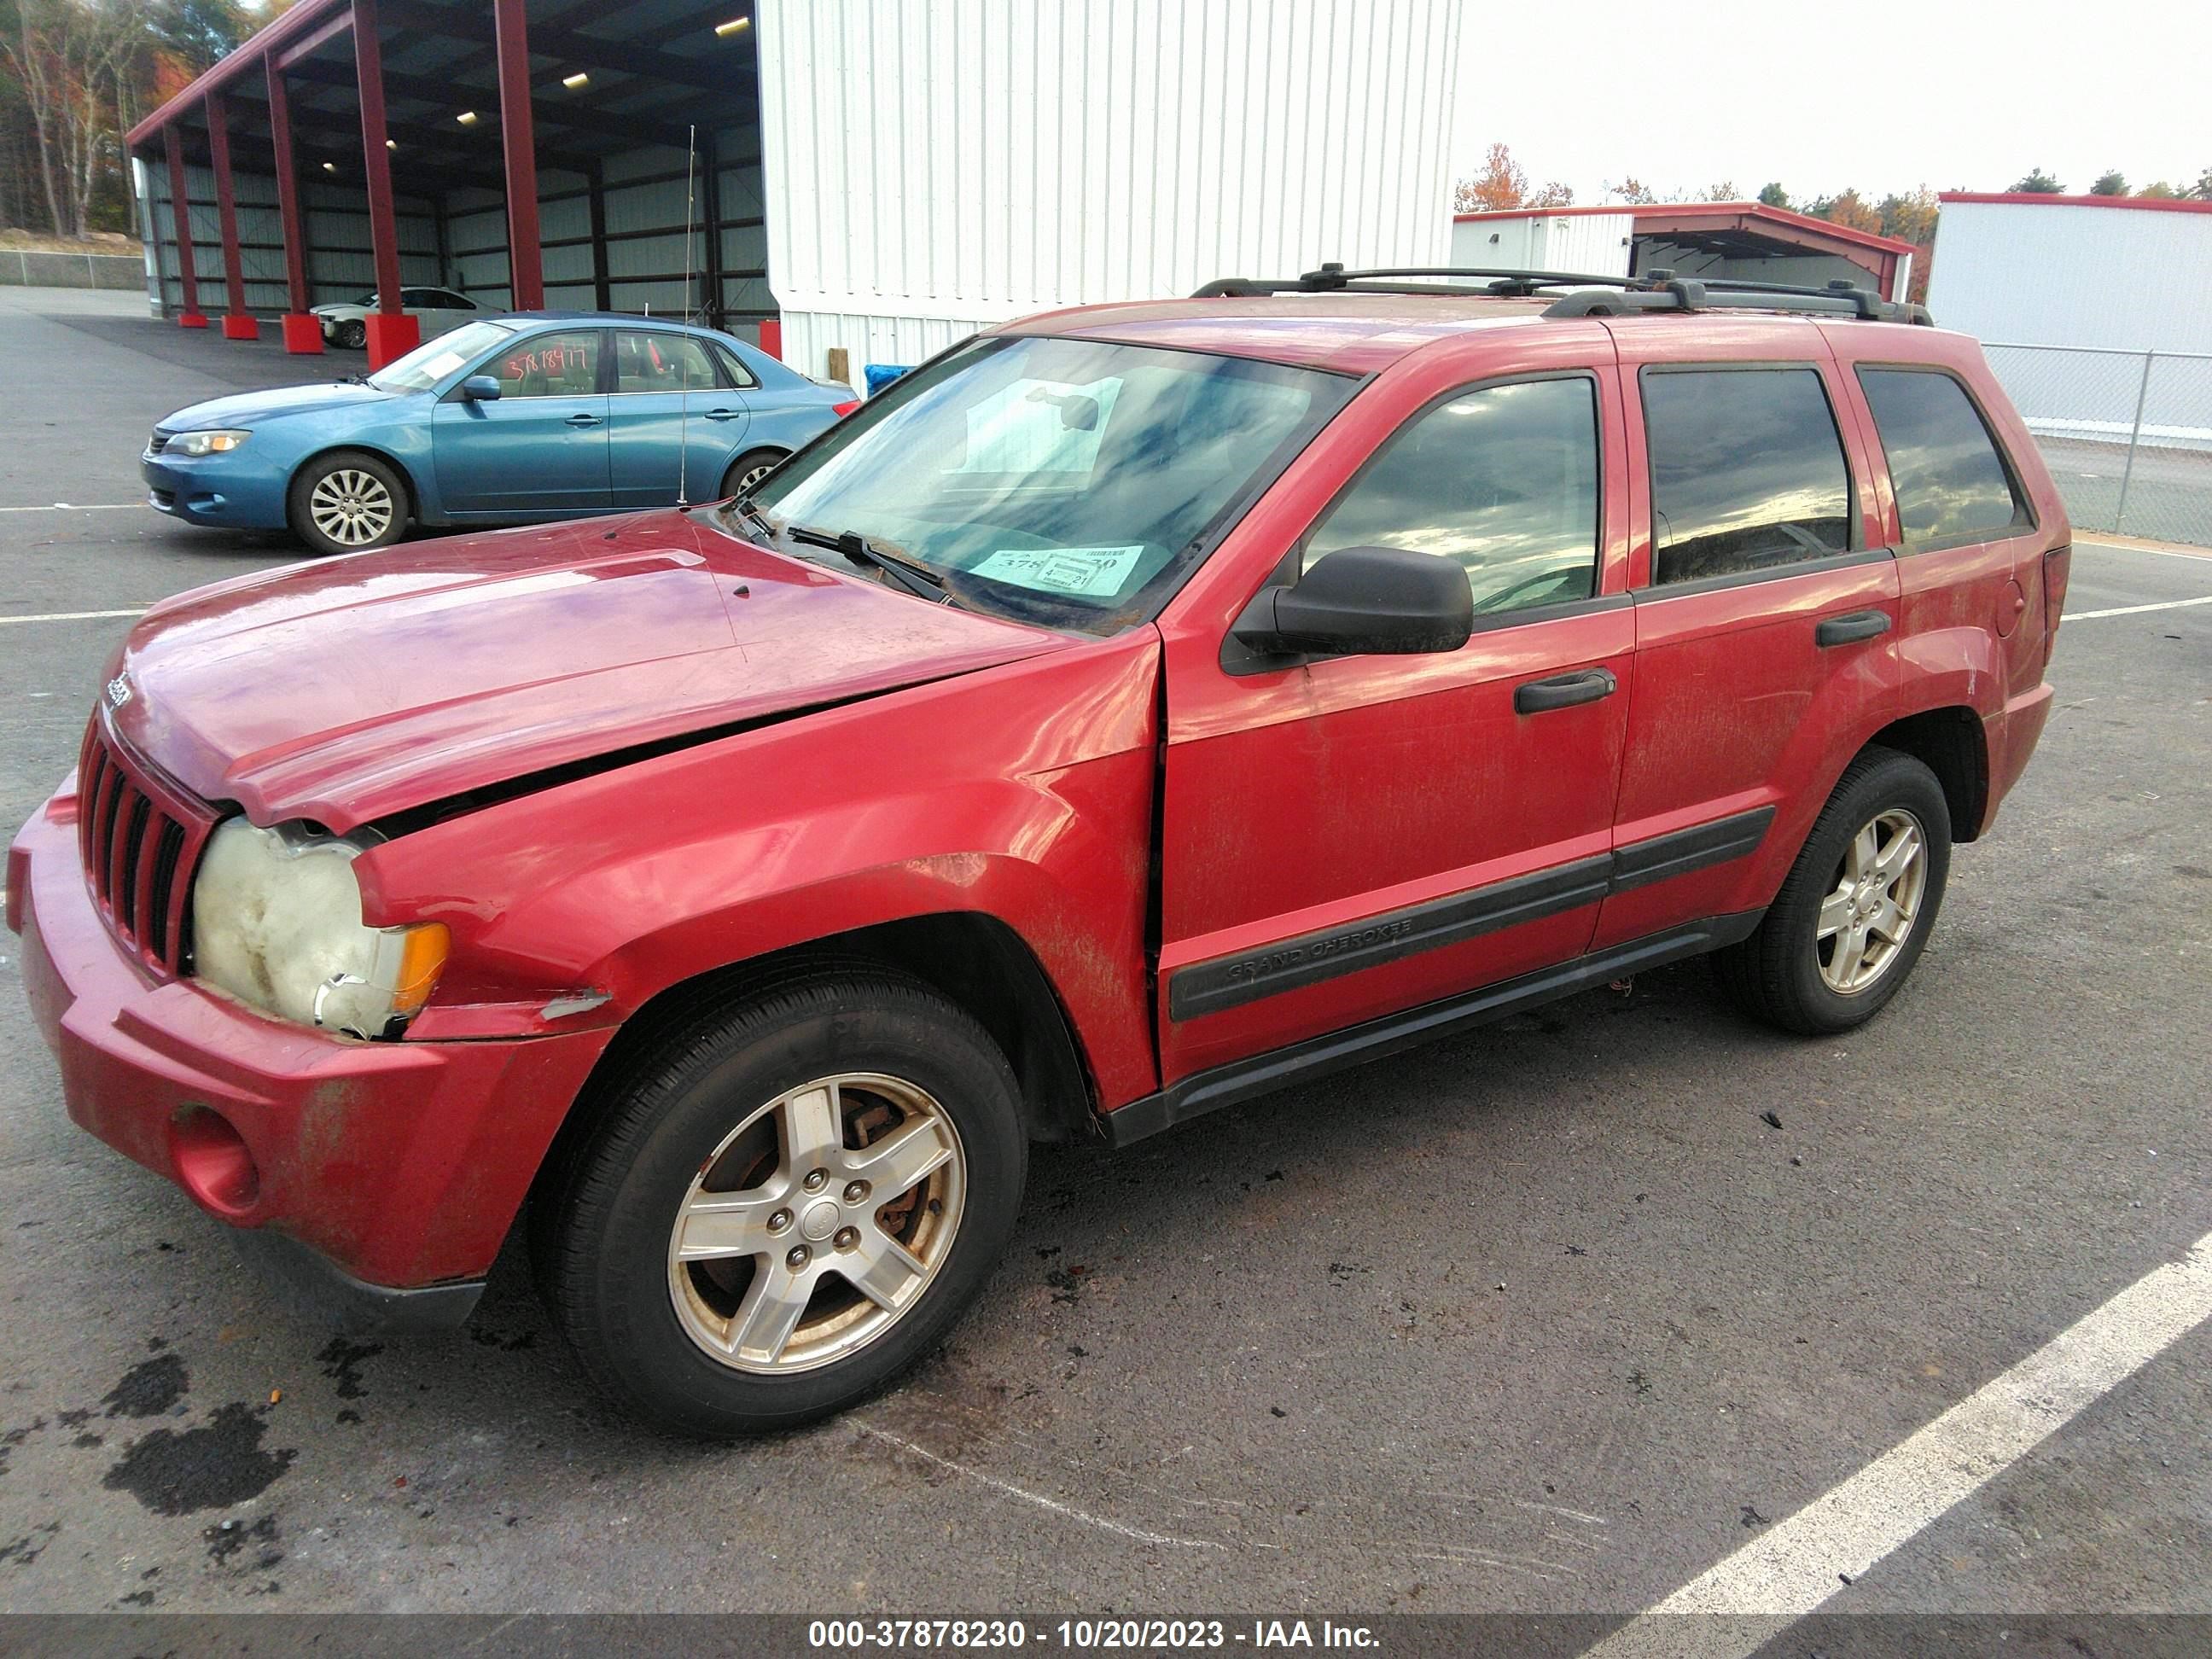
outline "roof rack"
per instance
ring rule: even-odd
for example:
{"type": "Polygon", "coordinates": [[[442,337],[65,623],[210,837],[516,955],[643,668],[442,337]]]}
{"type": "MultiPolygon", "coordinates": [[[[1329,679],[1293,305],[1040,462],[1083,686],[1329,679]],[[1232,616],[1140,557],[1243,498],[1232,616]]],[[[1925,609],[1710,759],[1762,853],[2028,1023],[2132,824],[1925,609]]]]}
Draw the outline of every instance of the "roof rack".
{"type": "Polygon", "coordinates": [[[1547,288],[1611,291],[1566,293],[1542,314],[1559,318],[1617,315],[1635,312],[1751,309],[1827,314],[1932,326],[1933,317],[1920,305],[1884,300],[1869,289],[1842,279],[1818,288],[1726,278],[1677,278],[1671,270],[1659,269],[1638,276],[1489,268],[1438,267],[1351,270],[1334,262],[1291,279],[1222,278],[1204,285],[1192,297],[1258,297],[1286,293],[1361,293],[1528,298],[1547,288]],[[1413,278],[1447,280],[1413,283],[1413,278]]]}

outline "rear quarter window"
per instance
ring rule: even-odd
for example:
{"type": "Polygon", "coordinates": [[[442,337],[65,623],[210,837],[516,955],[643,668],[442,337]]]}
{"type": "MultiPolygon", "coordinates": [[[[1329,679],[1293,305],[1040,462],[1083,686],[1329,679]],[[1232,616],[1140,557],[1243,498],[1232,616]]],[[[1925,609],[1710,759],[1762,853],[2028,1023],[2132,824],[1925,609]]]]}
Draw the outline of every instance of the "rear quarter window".
{"type": "Polygon", "coordinates": [[[1948,374],[1934,370],[1862,368],[1858,372],[1886,456],[1907,546],[2000,537],[2029,526],[2031,518],[1985,422],[1962,386],[1948,374]]]}
{"type": "Polygon", "coordinates": [[[1851,546],[1850,481],[1836,422],[1819,373],[1810,366],[1739,368],[1647,369],[1641,378],[1653,497],[1653,582],[1662,585],[1745,574],[1841,554],[1851,546]]]}

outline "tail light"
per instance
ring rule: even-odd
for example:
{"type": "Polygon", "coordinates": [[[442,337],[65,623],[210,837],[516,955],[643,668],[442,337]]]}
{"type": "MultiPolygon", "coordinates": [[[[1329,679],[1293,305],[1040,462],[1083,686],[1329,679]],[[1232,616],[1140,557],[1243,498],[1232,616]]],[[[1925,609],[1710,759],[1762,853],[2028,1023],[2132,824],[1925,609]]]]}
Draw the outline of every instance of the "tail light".
{"type": "Polygon", "coordinates": [[[2047,665],[2054,649],[2070,574],[2071,544],[2046,551],[2044,558],[2043,585],[2046,627],[2045,641],[2045,660],[2047,665]]]}
{"type": "Polygon", "coordinates": [[[860,399],[833,404],[832,407],[833,414],[841,418],[848,416],[862,406],[860,399]]]}

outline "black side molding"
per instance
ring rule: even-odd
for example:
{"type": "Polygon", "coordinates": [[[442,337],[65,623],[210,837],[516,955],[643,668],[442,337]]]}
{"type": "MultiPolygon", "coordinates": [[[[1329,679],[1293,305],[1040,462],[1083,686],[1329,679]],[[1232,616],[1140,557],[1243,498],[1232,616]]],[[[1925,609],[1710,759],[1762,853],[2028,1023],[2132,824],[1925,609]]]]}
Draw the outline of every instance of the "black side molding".
{"type": "Polygon", "coordinates": [[[1599,901],[1607,890],[1612,858],[1604,854],[1363,920],[1358,922],[1278,942],[1259,950],[1195,963],[1172,975],[1170,988],[1170,1017],[1178,1022],[1399,959],[1599,901]]]}
{"type": "Polygon", "coordinates": [[[1109,1144],[1120,1148],[1197,1116],[1270,1092],[1480,1027],[1516,1012],[1638,972],[1737,942],[1753,933],[1765,912],[1753,911],[1696,922],[1579,957],[1565,963],[1200,1073],[1103,1115],[1103,1127],[1109,1144]]]}
{"type": "Polygon", "coordinates": [[[400,1289],[370,1284],[354,1277],[312,1247],[264,1227],[229,1230],[236,1249],[262,1274],[277,1302],[295,1318],[346,1334],[422,1334],[457,1328],[467,1320],[485,1287],[483,1280],[454,1281],[416,1289],[400,1289]]]}
{"type": "Polygon", "coordinates": [[[1593,903],[1615,893],[1742,857],[1757,849],[1776,815],[1774,807],[1763,807],[1558,866],[1182,968],[1170,976],[1169,1018],[1179,1023],[1593,903]]]}
{"type": "Polygon", "coordinates": [[[1771,805],[1639,842],[1614,850],[1611,891],[1620,892],[1747,855],[1759,846],[1777,812],[1771,805]]]}

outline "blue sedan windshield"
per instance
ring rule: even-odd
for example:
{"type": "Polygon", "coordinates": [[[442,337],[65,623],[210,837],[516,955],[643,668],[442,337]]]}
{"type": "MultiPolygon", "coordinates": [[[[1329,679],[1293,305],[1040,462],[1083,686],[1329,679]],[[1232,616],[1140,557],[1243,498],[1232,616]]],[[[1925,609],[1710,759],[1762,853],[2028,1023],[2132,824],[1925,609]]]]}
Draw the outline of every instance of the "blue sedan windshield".
{"type": "Polygon", "coordinates": [[[394,392],[423,391],[514,333],[512,326],[479,319],[432,339],[368,377],[368,384],[380,389],[394,392]]]}

